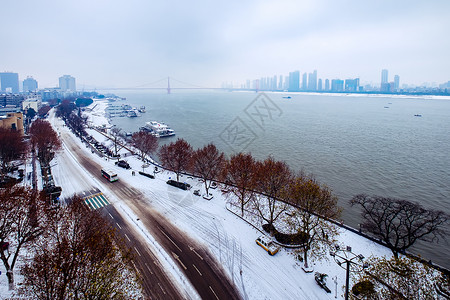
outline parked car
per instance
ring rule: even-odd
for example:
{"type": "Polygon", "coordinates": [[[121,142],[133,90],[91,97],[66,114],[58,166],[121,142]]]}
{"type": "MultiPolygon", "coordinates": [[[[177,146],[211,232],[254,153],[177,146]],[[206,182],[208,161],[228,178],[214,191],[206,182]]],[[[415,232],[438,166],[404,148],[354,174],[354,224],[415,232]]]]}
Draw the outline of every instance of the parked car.
{"type": "Polygon", "coordinates": [[[193,194],[197,196],[200,196],[200,190],[196,189],[198,190],[194,190],[193,194]]]}
{"type": "Polygon", "coordinates": [[[273,256],[274,255],[279,251],[279,247],[276,246],[271,239],[263,235],[263,236],[258,237],[256,240],[256,244],[257,244],[262,247],[262,248],[268,252],[268,254],[273,256]]]}
{"type": "Polygon", "coordinates": [[[116,165],[123,168],[128,169],[130,169],[131,168],[127,162],[123,160],[119,160],[118,162],[115,162],[116,165]]]}

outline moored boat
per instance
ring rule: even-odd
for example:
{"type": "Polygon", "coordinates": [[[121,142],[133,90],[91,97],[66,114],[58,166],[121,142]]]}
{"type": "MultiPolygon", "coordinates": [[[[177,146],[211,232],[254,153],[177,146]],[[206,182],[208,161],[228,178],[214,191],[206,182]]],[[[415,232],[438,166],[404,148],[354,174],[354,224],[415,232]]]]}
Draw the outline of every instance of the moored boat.
{"type": "Polygon", "coordinates": [[[167,137],[174,136],[175,132],[165,124],[160,122],[153,121],[149,122],[146,122],[145,126],[139,129],[147,131],[153,134],[157,137],[167,137]]]}

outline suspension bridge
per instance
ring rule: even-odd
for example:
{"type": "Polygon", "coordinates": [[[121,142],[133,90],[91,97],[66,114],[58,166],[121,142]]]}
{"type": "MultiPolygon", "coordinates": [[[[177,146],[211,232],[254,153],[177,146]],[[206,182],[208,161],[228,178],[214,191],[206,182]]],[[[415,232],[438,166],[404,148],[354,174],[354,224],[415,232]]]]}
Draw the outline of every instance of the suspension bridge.
{"type": "Polygon", "coordinates": [[[209,87],[201,86],[189,83],[176,79],[172,77],[165,77],[158,80],[140,85],[136,86],[125,87],[115,88],[96,88],[102,90],[166,90],[169,95],[172,90],[230,90],[228,89],[213,87],[209,87]]]}

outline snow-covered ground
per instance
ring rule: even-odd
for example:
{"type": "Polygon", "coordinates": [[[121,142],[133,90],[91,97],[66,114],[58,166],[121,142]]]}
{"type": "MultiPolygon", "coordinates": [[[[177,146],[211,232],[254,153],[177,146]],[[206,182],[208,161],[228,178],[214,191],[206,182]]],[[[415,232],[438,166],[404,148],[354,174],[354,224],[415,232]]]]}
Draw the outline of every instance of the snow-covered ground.
{"type": "MultiPolygon", "coordinates": [[[[209,191],[215,196],[210,202],[193,194],[193,190],[200,189],[204,194],[204,188],[201,182],[195,178],[182,177],[182,180],[193,186],[191,190],[185,191],[167,185],[166,181],[175,175],[166,171],[156,174],[155,180],[140,175],[132,176],[132,171],[116,167],[113,162],[100,158],[82,144],[83,154],[94,160],[103,167],[115,170],[120,179],[142,192],[146,197],[141,201],[147,201],[149,205],[162,213],[182,230],[207,248],[223,266],[245,299],[335,299],[335,285],[332,278],[337,278],[337,298],[344,298],[345,270],[336,264],[333,258],[328,255],[326,259],[311,263],[315,271],[328,274],[327,284],[333,293],[328,294],[316,284],[313,273],[306,273],[301,269],[301,265],[288,250],[282,250],[274,256],[271,256],[254,242],[261,233],[226,209],[226,199],[217,188],[209,191]]],[[[105,190],[106,185],[94,181],[81,171],[66,167],[66,159],[74,159],[67,148],[56,159],[57,165],[52,169],[56,184],[63,187],[63,198],[84,190],[93,185],[100,188],[117,210],[127,213],[131,213],[124,203],[105,190]],[[74,176],[85,176],[84,184],[71,180],[74,176]]],[[[388,249],[346,230],[342,230],[338,240],[341,245],[352,246],[352,252],[368,257],[372,255],[379,256],[391,256],[388,249]]],[[[96,115],[89,117],[93,124],[101,125],[108,120],[102,116],[107,101],[96,101],[90,106],[95,108],[91,113],[88,109],[85,113],[96,115]]],[[[131,156],[126,159],[134,171],[142,171],[142,162],[131,156]]],[[[188,291],[189,285],[179,272],[170,271],[184,289],[188,291]]],[[[58,126],[57,130],[75,140],[77,139],[66,127],[58,126]]],[[[108,143],[104,136],[89,129],[89,134],[93,135],[99,142],[108,143]]],[[[164,261],[168,258],[161,248],[157,248],[156,254],[164,261]]],[[[3,287],[6,276],[1,276],[0,283],[3,287]]],[[[135,223],[138,231],[143,231],[139,224],[135,223]]],[[[154,170],[151,167],[145,170],[150,173],[154,170]]],[[[173,269],[173,264],[169,264],[173,269]]]]}
{"type": "MultiPolygon", "coordinates": [[[[254,242],[261,233],[227,210],[225,197],[221,194],[220,189],[210,190],[214,197],[210,202],[193,194],[193,190],[199,189],[204,193],[203,184],[196,178],[182,177],[182,180],[194,186],[190,191],[180,190],[166,184],[170,176],[173,180],[174,175],[166,171],[156,174],[155,180],[140,175],[132,176],[131,171],[116,167],[113,162],[106,162],[86,150],[86,155],[94,156],[102,166],[114,169],[117,173],[120,179],[140,190],[146,197],[145,201],[162,213],[176,225],[208,248],[222,265],[246,299],[334,299],[335,286],[332,278],[337,276],[338,297],[343,297],[345,281],[345,270],[338,266],[332,257],[313,263],[314,271],[328,274],[328,285],[334,293],[328,294],[316,284],[313,273],[306,274],[301,268],[301,264],[287,251],[281,251],[276,255],[272,257],[254,242]]],[[[351,232],[342,229],[339,239],[339,244],[351,246],[354,253],[363,254],[366,258],[372,255],[379,256],[391,256],[389,250],[351,232]]],[[[133,170],[142,171],[142,162],[135,157],[126,157],[133,170]]],[[[91,131],[89,133],[102,142],[107,143],[104,136],[91,131]]],[[[154,170],[151,167],[145,170],[150,173],[154,170]]],[[[96,105],[96,110],[106,106],[96,105]]],[[[101,113],[98,110],[94,120],[101,113]]]]}

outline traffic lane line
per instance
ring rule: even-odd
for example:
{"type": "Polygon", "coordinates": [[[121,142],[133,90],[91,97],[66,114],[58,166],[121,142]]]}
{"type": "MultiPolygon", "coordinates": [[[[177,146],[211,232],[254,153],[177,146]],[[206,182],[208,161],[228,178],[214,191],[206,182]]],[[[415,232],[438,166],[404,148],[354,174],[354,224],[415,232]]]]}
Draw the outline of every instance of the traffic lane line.
{"type": "Polygon", "coordinates": [[[202,276],[202,274],[199,270],[195,265],[196,264],[192,264],[195,269],[196,269],[200,276],[202,276]]]}
{"type": "Polygon", "coordinates": [[[214,295],[217,300],[219,300],[218,296],[217,295],[211,286],[209,286],[210,289],[214,295]]]}
{"type": "Polygon", "coordinates": [[[179,246],[161,229],[163,228],[158,227],[158,228],[166,237],[176,248],[177,246],[177,249],[181,252],[183,252],[179,246]]]}

